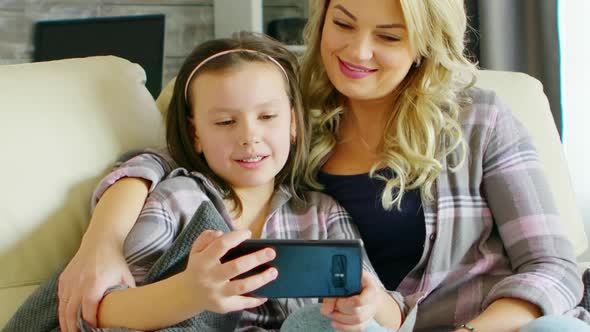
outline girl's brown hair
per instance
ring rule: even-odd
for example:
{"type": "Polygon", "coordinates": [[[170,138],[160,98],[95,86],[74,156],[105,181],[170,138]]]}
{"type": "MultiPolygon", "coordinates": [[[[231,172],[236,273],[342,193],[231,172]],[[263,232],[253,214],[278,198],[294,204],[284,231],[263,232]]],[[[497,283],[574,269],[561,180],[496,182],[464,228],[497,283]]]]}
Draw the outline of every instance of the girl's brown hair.
{"type": "Polygon", "coordinates": [[[242,212],[242,203],[233,189],[222,179],[214,173],[208,165],[203,155],[195,152],[194,136],[188,119],[194,115],[189,101],[184,98],[184,90],[191,73],[201,62],[213,55],[224,51],[238,49],[246,49],[256,52],[239,52],[229,53],[209,60],[192,76],[191,81],[201,73],[226,70],[248,63],[256,62],[273,63],[267,57],[271,57],[279,63],[287,75],[285,79],[286,90],[293,112],[297,133],[295,141],[290,150],[287,162],[275,178],[275,186],[283,184],[287,186],[294,198],[299,200],[303,199],[302,191],[304,187],[302,170],[307,163],[310,135],[310,127],[302,103],[297,74],[299,69],[296,57],[280,43],[261,34],[242,32],[232,38],[211,40],[198,45],[186,59],[181,67],[177,76],[171,100],[166,115],[166,137],[168,149],[172,157],[180,166],[190,171],[198,171],[214,182],[227,200],[232,200],[238,215],[242,212]]]}

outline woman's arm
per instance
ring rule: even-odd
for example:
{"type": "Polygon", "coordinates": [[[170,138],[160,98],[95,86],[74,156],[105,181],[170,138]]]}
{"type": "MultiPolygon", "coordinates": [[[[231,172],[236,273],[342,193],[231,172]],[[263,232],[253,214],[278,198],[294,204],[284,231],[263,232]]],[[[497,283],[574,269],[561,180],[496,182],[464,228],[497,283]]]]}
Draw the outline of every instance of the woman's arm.
{"type": "MultiPolygon", "coordinates": [[[[541,316],[541,312],[538,306],[524,300],[512,298],[504,298],[496,300],[492,303],[477,317],[467,324],[475,328],[478,332],[511,331],[515,332],[531,321],[541,316]]],[[[462,331],[460,328],[458,331],[462,331]]],[[[465,328],[463,331],[467,331],[465,328]]]]}
{"type": "Polygon", "coordinates": [[[58,289],[60,325],[65,332],[74,332],[78,330],[76,326],[76,314],[81,304],[84,319],[95,326],[97,306],[105,291],[110,286],[123,283],[133,287],[135,284],[122,253],[122,248],[124,240],[139,214],[147,196],[148,185],[143,179],[125,178],[110,187],[96,206],[89,225],[76,254],[59,277],[58,289]]]}
{"type": "Polygon", "coordinates": [[[403,312],[400,306],[386,290],[382,288],[379,288],[377,300],[380,305],[378,305],[376,314],[375,315],[375,319],[381,326],[396,330],[402,325],[403,321],[403,312]]]}
{"type": "Polygon", "coordinates": [[[543,167],[525,129],[504,104],[495,98],[496,120],[490,132],[483,159],[483,180],[482,189],[484,194],[513,270],[513,274],[499,281],[490,291],[482,304],[486,310],[472,322],[474,327],[481,331],[491,324],[495,324],[494,331],[515,331],[540,315],[560,314],[572,308],[579,302],[582,295],[582,285],[571,243],[568,238],[543,171],[543,167]],[[505,330],[499,328],[499,324],[505,324],[505,330]],[[511,315],[504,315],[509,310],[511,315]]]}
{"type": "Polygon", "coordinates": [[[121,250],[125,238],[134,224],[145,201],[150,184],[152,188],[176,165],[164,151],[149,150],[126,161],[102,180],[97,187],[93,196],[93,212],[89,226],[83,238],[79,249],[60,277],[58,289],[59,297],[59,321],[63,332],[76,332],[76,313],[81,304],[84,319],[92,325],[96,325],[96,313],[98,302],[108,287],[121,283],[135,286],[121,250]]]}
{"type": "Polygon", "coordinates": [[[98,243],[109,244],[121,250],[125,239],[127,235],[137,219],[147,197],[150,184],[148,181],[140,178],[122,178],[113,184],[102,196],[96,206],[93,213],[88,227],[82,239],[82,243],[98,243]]]}
{"type": "MultiPolygon", "coordinates": [[[[365,329],[371,319],[375,319],[381,326],[391,329],[396,330],[401,326],[403,318],[402,306],[386,291],[370,262],[365,251],[363,249],[363,266],[362,289],[361,294],[347,298],[333,299],[325,299],[322,308],[322,313],[334,320],[334,328],[356,328],[365,329]],[[354,323],[359,320],[363,323],[354,323]]],[[[351,218],[344,208],[331,199],[323,205],[329,206],[327,219],[328,239],[339,239],[360,238],[360,235],[351,218]]]]}

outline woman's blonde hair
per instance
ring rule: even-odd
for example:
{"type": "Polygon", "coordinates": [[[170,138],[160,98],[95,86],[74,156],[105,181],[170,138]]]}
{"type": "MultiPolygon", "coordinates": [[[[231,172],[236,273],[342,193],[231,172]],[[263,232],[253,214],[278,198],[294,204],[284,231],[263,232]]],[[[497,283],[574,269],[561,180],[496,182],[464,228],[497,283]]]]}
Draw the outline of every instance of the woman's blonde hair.
{"type": "MultiPolygon", "coordinates": [[[[383,149],[379,156],[379,161],[372,166],[370,175],[386,182],[381,198],[384,209],[391,209],[394,205],[399,209],[404,193],[408,190],[419,188],[423,199],[430,201],[434,199],[433,192],[436,179],[443,169],[442,160],[455,153],[455,164],[448,167],[453,172],[463,164],[467,153],[467,146],[463,138],[459,115],[462,105],[469,100],[463,92],[474,84],[476,68],[465,55],[465,34],[467,23],[463,0],[400,0],[411,45],[421,59],[420,64],[412,67],[405,78],[395,90],[398,98],[387,121],[381,144],[383,149]],[[374,172],[380,168],[390,168],[394,175],[389,178],[374,172]]],[[[305,175],[306,181],[321,189],[320,184],[315,180],[317,173],[335,146],[340,117],[344,111],[343,97],[329,80],[324,68],[320,53],[320,44],[325,17],[330,0],[309,0],[310,12],[304,35],[307,48],[303,58],[300,80],[305,106],[310,109],[313,116],[314,128],[308,169],[305,175]]]]}

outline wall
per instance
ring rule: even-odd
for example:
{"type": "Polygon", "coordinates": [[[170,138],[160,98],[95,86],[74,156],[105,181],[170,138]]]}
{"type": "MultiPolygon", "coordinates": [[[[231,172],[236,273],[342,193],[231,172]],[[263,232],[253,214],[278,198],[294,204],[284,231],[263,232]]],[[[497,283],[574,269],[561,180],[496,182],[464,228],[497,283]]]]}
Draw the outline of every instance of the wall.
{"type": "MultiPolygon", "coordinates": [[[[163,86],[175,75],[184,58],[196,44],[214,37],[213,14],[214,0],[56,0],[0,0],[0,64],[12,64],[30,62],[32,57],[33,49],[32,43],[33,31],[33,26],[36,21],[57,19],[148,14],[166,14],[166,20],[163,86]]],[[[268,21],[275,18],[287,16],[301,16],[304,11],[304,1],[298,0],[264,0],[264,27],[268,21]]]]}
{"type": "MultiPolygon", "coordinates": [[[[587,14],[590,10],[590,3],[586,0],[568,0],[559,2],[559,22],[561,50],[562,99],[563,113],[563,143],[578,203],[586,228],[587,235],[590,239],[590,173],[588,169],[590,162],[590,155],[588,148],[590,141],[589,127],[590,121],[590,113],[588,109],[588,88],[590,84],[590,46],[587,33],[587,14]]],[[[590,249],[581,257],[586,261],[590,261],[590,249]]]]}

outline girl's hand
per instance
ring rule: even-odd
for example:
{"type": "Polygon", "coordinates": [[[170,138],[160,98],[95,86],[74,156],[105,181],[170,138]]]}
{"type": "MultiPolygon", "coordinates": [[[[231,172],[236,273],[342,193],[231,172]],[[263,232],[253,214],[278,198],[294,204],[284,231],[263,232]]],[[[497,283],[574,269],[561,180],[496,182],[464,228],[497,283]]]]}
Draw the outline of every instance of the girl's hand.
{"type": "Polygon", "coordinates": [[[131,287],[135,287],[135,283],[121,249],[112,243],[100,242],[96,245],[88,243],[84,246],[84,242],[60,276],[58,282],[58,313],[61,330],[65,332],[79,332],[77,325],[77,311],[82,304],[82,317],[91,325],[96,326],[98,305],[105,292],[109,287],[119,284],[126,284],[131,287]]]}
{"type": "Polygon", "coordinates": [[[372,277],[367,272],[363,271],[361,281],[362,289],[360,294],[345,298],[324,298],[320,312],[332,320],[332,327],[338,331],[349,332],[360,332],[367,328],[370,323],[375,317],[379,303],[374,299],[378,299],[378,292],[380,291],[372,277]]]}
{"type": "Polygon", "coordinates": [[[225,234],[219,231],[205,231],[197,239],[193,245],[183,279],[191,297],[198,302],[194,303],[196,313],[205,310],[220,313],[224,313],[256,307],[266,302],[267,298],[258,298],[245,295],[263,286],[276,278],[279,272],[274,268],[270,268],[258,274],[242,279],[230,280],[235,277],[275,258],[276,254],[274,250],[266,248],[221,264],[220,260],[230,249],[238,245],[245,240],[250,238],[251,234],[249,230],[240,230],[225,234]]]}

